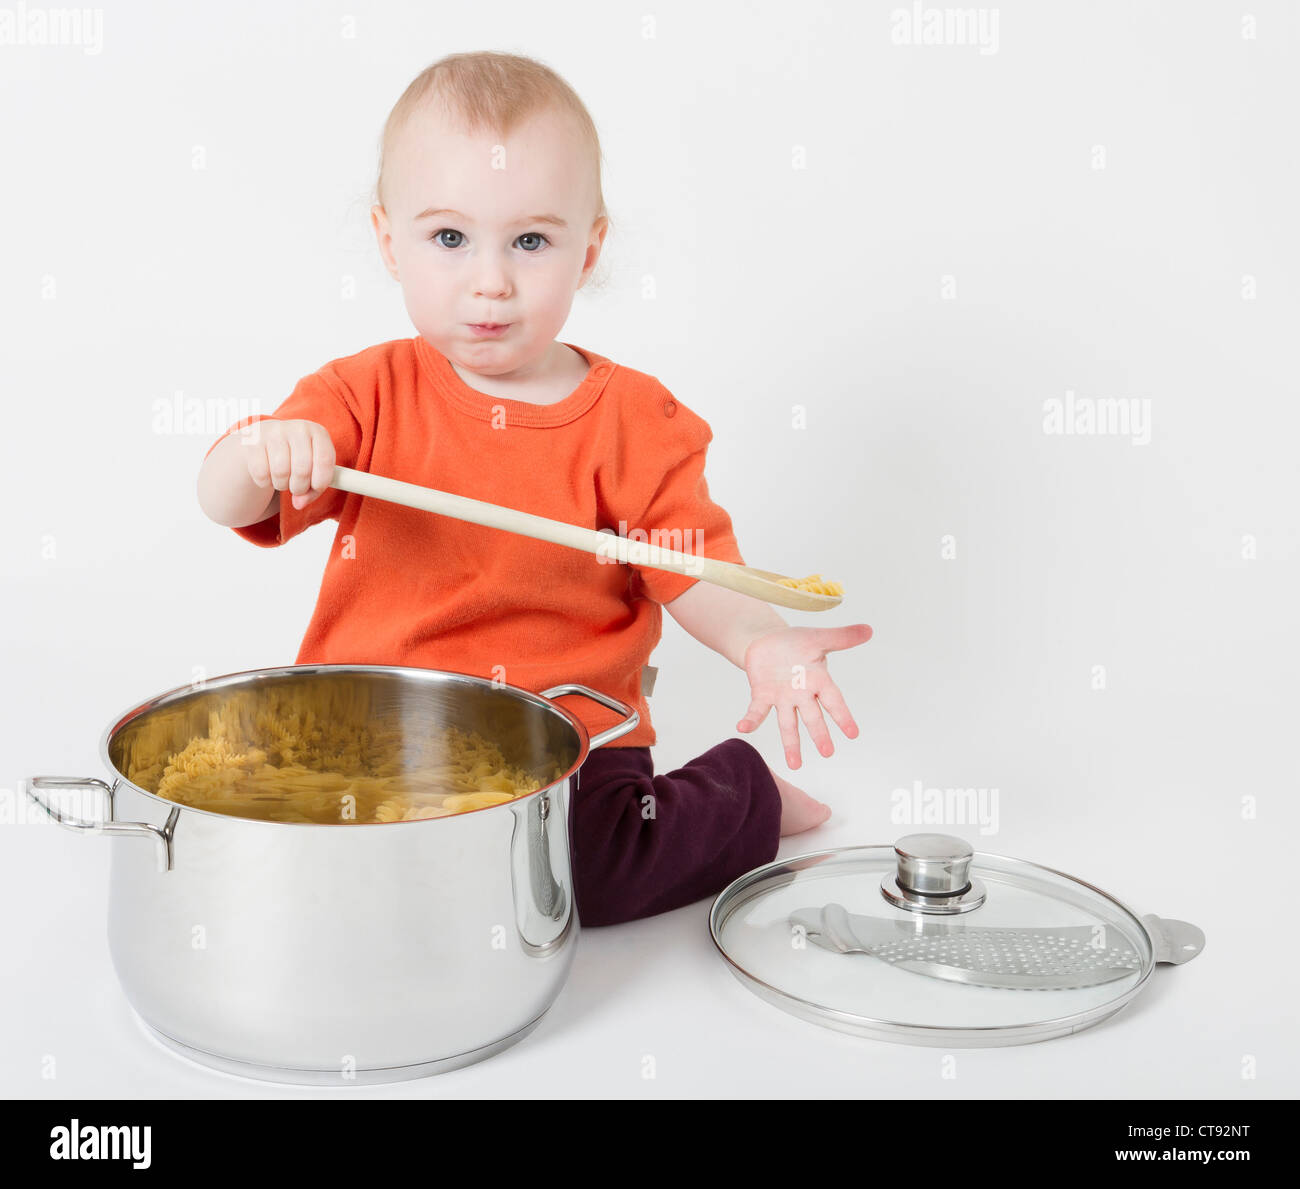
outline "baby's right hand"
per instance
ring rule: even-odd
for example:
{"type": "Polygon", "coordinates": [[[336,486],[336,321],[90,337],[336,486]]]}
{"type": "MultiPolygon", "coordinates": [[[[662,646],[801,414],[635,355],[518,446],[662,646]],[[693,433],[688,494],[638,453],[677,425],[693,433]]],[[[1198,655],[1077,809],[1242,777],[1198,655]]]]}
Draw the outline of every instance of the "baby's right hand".
{"type": "Polygon", "coordinates": [[[294,509],[304,508],[329,489],[335,465],[335,449],[326,429],[320,424],[305,420],[279,420],[267,418],[256,422],[240,431],[243,455],[250,477],[258,487],[291,492],[294,509]]]}

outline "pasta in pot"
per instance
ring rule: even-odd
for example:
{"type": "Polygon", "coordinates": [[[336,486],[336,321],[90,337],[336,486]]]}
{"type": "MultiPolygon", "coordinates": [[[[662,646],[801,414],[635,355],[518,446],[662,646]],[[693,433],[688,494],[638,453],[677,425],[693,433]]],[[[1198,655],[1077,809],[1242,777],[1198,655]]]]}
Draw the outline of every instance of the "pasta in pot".
{"type": "Polygon", "coordinates": [[[509,764],[499,746],[476,732],[452,726],[406,731],[397,713],[372,713],[369,691],[334,684],[233,691],[214,707],[181,709],[144,722],[130,737],[118,768],[134,784],[167,800],[211,812],[264,820],[333,824],[397,822],[448,816],[508,802],[560,780],[564,770],[554,761],[535,770],[509,764]]]}

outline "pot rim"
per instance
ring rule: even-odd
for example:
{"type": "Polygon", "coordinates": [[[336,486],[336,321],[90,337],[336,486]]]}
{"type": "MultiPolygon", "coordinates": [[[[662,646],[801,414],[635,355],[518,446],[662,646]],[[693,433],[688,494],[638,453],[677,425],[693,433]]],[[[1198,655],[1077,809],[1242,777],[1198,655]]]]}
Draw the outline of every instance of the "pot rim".
{"type": "Polygon", "coordinates": [[[460,683],[507,691],[525,701],[559,714],[567,720],[578,736],[579,747],[574,763],[559,779],[507,802],[442,817],[390,822],[352,822],[348,826],[407,826],[450,821],[523,803],[568,781],[581,766],[590,751],[590,737],[584,723],[571,711],[553,700],[519,687],[456,671],[403,666],[343,663],[280,666],[239,671],[204,680],[200,685],[188,684],[176,687],[135,706],[115,717],[101,736],[99,750],[101,761],[114,777],[113,791],[122,784],[172,811],[192,812],[224,821],[276,827],[338,829],[338,823],[308,822],[285,822],[219,813],[163,798],[135,784],[119,771],[109,755],[109,741],[129,722],[147,712],[192,694],[228,685],[246,683],[249,678],[261,679],[287,675],[348,672],[371,672],[400,675],[427,682],[449,677],[460,683]]]}

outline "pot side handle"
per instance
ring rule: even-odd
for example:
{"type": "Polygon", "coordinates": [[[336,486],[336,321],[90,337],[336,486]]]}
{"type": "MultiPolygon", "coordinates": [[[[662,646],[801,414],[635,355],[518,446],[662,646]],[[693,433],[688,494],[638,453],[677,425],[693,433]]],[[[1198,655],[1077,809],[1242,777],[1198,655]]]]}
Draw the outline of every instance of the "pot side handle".
{"type": "Polygon", "coordinates": [[[633,730],[639,724],[639,712],[633,708],[618,700],[579,684],[563,684],[540,692],[540,697],[553,698],[567,694],[576,694],[587,697],[626,716],[623,721],[591,738],[588,746],[593,750],[633,730]]]}
{"type": "Polygon", "coordinates": [[[1141,918],[1155,942],[1154,962],[1180,965],[1199,955],[1205,944],[1205,935],[1199,927],[1181,920],[1160,917],[1155,914],[1146,914],[1141,918]]]}
{"type": "Polygon", "coordinates": [[[172,830],[179,811],[173,811],[165,827],[160,828],[149,823],[117,821],[114,816],[114,787],[99,779],[49,776],[35,776],[28,781],[27,796],[54,821],[68,829],[83,833],[138,836],[152,838],[157,846],[158,871],[170,871],[173,867],[172,830]],[[84,789],[97,788],[107,794],[108,816],[100,820],[88,820],[61,813],[36,791],[43,789],[84,789]]]}

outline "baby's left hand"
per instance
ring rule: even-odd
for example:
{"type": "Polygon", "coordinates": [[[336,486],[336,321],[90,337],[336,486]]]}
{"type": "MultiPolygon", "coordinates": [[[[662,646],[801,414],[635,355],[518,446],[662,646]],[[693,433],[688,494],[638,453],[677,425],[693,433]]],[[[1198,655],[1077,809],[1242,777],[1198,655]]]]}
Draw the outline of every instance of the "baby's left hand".
{"type": "Polygon", "coordinates": [[[846,649],[868,641],[873,633],[870,625],[858,624],[839,628],[786,627],[763,634],[750,642],[744,655],[744,667],[751,685],[751,702],[744,718],[736,725],[739,731],[748,732],[757,728],[774,705],[789,768],[796,769],[802,764],[796,708],[820,754],[833,755],[834,747],[820,709],[824,707],[848,738],[856,738],[859,729],[828,671],[825,658],[829,651],[846,649]]]}

